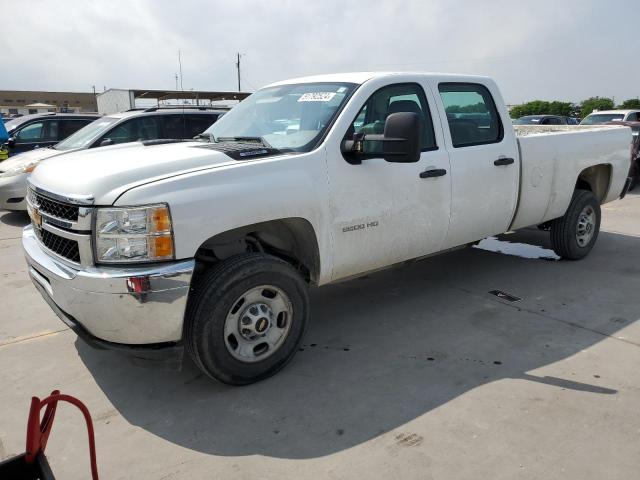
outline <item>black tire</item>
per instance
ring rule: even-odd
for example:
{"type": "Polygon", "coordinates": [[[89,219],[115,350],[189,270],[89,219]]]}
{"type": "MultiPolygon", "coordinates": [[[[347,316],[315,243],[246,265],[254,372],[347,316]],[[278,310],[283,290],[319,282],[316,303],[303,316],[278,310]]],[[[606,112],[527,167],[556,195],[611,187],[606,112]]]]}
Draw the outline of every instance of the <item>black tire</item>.
{"type": "Polygon", "coordinates": [[[601,215],[600,205],[597,199],[592,192],[585,190],[576,190],[565,215],[551,222],[550,235],[552,247],[555,253],[564,259],[573,260],[577,260],[586,256],[592,249],[597,239],[600,227],[601,215]],[[589,241],[583,245],[579,244],[577,236],[580,216],[587,207],[591,207],[595,215],[595,225],[592,226],[593,232],[589,241]]]}
{"type": "Polygon", "coordinates": [[[187,351],[197,366],[210,377],[231,385],[247,385],[271,376],[285,366],[298,350],[309,322],[309,302],[307,285],[301,276],[291,265],[276,257],[262,253],[250,253],[232,257],[215,265],[199,279],[191,293],[185,317],[184,340],[187,351]],[[225,323],[228,314],[245,292],[260,285],[271,285],[278,288],[287,295],[293,312],[288,333],[278,348],[265,359],[249,363],[238,360],[229,352],[225,339],[225,323]]]}
{"type": "Polygon", "coordinates": [[[631,191],[635,189],[640,181],[640,159],[639,159],[634,162],[634,163],[632,168],[630,172],[631,182],[629,187],[629,191],[631,191]]]}

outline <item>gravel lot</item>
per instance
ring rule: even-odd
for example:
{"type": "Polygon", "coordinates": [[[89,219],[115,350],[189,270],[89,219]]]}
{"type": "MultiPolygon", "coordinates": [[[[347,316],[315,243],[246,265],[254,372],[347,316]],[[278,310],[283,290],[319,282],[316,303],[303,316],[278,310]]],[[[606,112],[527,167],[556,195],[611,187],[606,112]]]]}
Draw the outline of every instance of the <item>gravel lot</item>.
{"type": "MultiPolygon", "coordinates": [[[[293,478],[510,479],[633,479],[640,469],[640,194],[604,207],[602,231],[593,253],[580,263],[531,259],[473,248],[461,250],[312,292],[313,320],[302,352],[277,376],[250,387],[232,388],[207,380],[188,362],[180,373],[138,368],[117,354],[89,349],[56,318],[29,281],[19,239],[27,217],[0,211],[0,459],[22,452],[30,396],[45,396],[56,387],[85,401],[95,421],[100,477],[107,479],[293,478]],[[522,298],[518,303],[503,300],[487,292],[498,289],[522,298]]],[[[61,404],[46,454],[59,478],[78,479],[89,477],[86,435],[80,413],[61,404]]],[[[504,236],[500,239],[548,247],[547,234],[533,229],[504,236]]]]}

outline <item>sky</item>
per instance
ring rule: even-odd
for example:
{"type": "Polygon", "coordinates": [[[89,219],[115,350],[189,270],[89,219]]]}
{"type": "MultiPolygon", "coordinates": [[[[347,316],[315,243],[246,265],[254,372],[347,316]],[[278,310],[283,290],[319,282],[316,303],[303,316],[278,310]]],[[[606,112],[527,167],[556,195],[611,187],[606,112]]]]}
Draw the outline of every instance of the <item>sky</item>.
{"type": "Polygon", "coordinates": [[[0,89],[68,91],[91,91],[93,85],[99,93],[105,88],[175,89],[179,50],[181,54],[183,89],[218,90],[237,90],[236,52],[241,52],[241,89],[251,92],[273,81],[315,74],[354,71],[427,71],[489,75],[497,81],[508,104],[536,99],[578,101],[591,96],[613,96],[617,102],[640,96],[640,65],[637,38],[640,0],[538,0],[530,2],[514,0],[424,0],[420,1],[278,0],[181,1],[159,0],[0,0],[3,19],[0,40],[3,62],[0,89]]]}

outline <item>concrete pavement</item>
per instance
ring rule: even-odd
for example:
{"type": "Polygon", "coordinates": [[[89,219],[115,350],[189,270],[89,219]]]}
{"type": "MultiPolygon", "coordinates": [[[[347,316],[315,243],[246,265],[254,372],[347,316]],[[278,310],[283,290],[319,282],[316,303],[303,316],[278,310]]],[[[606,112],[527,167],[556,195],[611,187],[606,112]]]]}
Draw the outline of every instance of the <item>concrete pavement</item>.
{"type": "MultiPolygon", "coordinates": [[[[30,395],[44,396],[56,387],[83,400],[92,412],[96,430],[99,469],[103,479],[297,478],[508,479],[636,479],[640,463],[640,195],[632,195],[604,207],[602,233],[590,257],[578,262],[529,259],[477,249],[465,249],[312,291],[312,323],[303,348],[290,365],[273,378],[248,387],[233,388],[207,380],[188,362],[180,373],[137,368],[115,353],[92,350],[76,338],[53,314],[28,280],[18,237],[27,217],[0,211],[0,459],[22,451],[30,395]],[[488,293],[498,289],[523,299],[511,303],[488,293]]],[[[86,435],[79,412],[61,405],[47,449],[48,458],[59,478],[86,479],[89,471],[86,435]]],[[[548,235],[535,229],[502,236],[500,240],[548,247],[548,235]]]]}

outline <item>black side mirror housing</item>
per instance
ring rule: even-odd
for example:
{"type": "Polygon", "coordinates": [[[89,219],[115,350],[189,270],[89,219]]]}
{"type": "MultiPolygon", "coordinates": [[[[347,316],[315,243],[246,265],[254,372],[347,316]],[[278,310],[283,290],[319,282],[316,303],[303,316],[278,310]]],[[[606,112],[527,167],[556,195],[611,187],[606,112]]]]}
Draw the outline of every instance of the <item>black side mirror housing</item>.
{"type": "Polygon", "coordinates": [[[16,141],[15,137],[9,137],[7,141],[7,145],[11,148],[15,147],[16,141]]]}
{"type": "Polygon", "coordinates": [[[386,120],[383,134],[354,134],[352,141],[343,141],[342,150],[346,157],[351,163],[358,164],[363,160],[373,158],[384,158],[387,162],[402,163],[409,163],[416,162],[420,159],[421,149],[421,132],[422,128],[420,116],[416,113],[410,112],[397,112],[389,115],[386,120]]]}
{"type": "Polygon", "coordinates": [[[101,147],[106,146],[113,145],[113,140],[109,138],[106,138],[102,140],[99,145],[101,147]]]}

